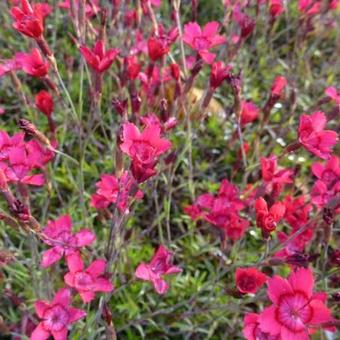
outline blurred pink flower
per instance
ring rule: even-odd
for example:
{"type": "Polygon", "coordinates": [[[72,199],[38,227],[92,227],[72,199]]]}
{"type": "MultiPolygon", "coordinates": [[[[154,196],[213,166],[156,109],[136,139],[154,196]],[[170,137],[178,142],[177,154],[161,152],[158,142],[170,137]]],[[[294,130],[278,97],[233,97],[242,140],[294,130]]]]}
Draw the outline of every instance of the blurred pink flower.
{"type": "Polygon", "coordinates": [[[158,249],[149,263],[141,263],[137,268],[135,272],[135,276],[139,279],[152,282],[155,289],[158,294],[165,294],[169,288],[168,283],[164,280],[163,276],[165,275],[176,274],[182,272],[180,268],[171,264],[171,259],[172,255],[162,244],[158,249]]]}

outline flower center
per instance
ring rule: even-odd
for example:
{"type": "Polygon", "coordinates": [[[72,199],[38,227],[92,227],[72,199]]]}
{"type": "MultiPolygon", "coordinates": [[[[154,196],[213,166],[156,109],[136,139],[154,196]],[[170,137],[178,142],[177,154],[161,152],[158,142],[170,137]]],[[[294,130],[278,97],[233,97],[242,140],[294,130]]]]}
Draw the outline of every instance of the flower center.
{"type": "Polygon", "coordinates": [[[46,310],[43,317],[44,321],[43,322],[43,327],[48,331],[54,331],[58,332],[65,328],[68,325],[70,316],[68,312],[62,305],[58,304],[57,304],[46,310]]]}
{"type": "Polygon", "coordinates": [[[206,38],[202,37],[198,37],[194,38],[194,45],[197,50],[204,50],[209,48],[210,44],[210,43],[206,38]]]}
{"type": "Polygon", "coordinates": [[[145,164],[145,165],[154,162],[155,158],[155,149],[149,144],[145,142],[134,142],[134,144],[130,147],[130,151],[132,155],[132,157],[137,159],[140,163],[145,164]]]}
{"type": "Polygon", "coordinates": [[[93,284],[93,280],[94,281],[91,275],[85,272],[77,272],[75,275],[75,288],[81,290],[89,290],[93,284]]]}

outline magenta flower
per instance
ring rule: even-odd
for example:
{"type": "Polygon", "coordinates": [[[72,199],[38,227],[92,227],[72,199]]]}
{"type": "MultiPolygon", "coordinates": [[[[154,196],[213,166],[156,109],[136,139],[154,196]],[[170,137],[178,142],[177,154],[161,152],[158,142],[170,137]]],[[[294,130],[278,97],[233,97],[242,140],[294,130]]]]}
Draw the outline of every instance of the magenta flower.
{"type": "Polygon", "coordinates": [[[313,294],[314,280],[312,271],[309,269],[301,268],[296,271],[291,273],[287,280],[277,275],[268,280],[268,296],[273,304],[262,312],[259,317],[259,326],[262,331],[274,336],[279,336],[283,339],[301,340],[305,339],[309,339],[309,334],[317,328],[322,327],[322,324],[332,321],[331,311],[326,307],[324,294],[313,294]]]}
{"type": "Polygon", "coordinates": [[[326,88],[325,93],[328,97],[337,103],[337,105],[340,105],[340,91],[338,90],[333,86],[326,88]]]}
{"type": "Polygon", "coordinates": [[[326,164],[321,164],[323,163],[317,162],[313,163],[311,169],[312,169],[312,173],[319,179],[325,183],[328,187],[332,187],[336,182],[340,180],[340,158],[336,156],[332,156],[327,162],[326,164]]]}
{"type": "Polygon", "coordinates": [[[143,192],[137,189],[137,184],[134,179],[129,173],[128,171],[125,171],[122,176],[118,178],[113,175],[103,174],[100,181],[96,183],[97,190],[96,194],[92,195],[91,200],[91,205],[98,209],[102,209],[106,208],[111,204],[116,204],[121,212],[127,212],[129,201],[129,197],[134,196],[135,199],[139,200],[143,198],[143,192]],[[129,192],[133,189],[134,184],[136,187],[136,193],[129,192]]]}
{"type": "Polygon", "coordinates": [[[241,104],[241,125],[244,126],[247,124],[252,122],[258,118],[260,110],[259,109],[253,102],[249,101],[242,101],[241,104]]]}
{"type": "Polygon", "coordinates": [[[75,253],[67,257],[67,264],[69,269],[69,273],[64,276],[64,280],[67,285],[76,289],[80,295],[84,303],[88,303],[94,299],[96,292],[109,292],[113,290],[113,286],[111,282],[107,279],[102,276],[105,271],[106,261],[104,260],[96,260],[91,263],[88,268],[84,270],[84,264],[81,257],[79,253],[75,253]]]}
{"type": "Polygon", "coordinates": [[[16,6],[11,9],[11,16],[13,17],[14,21],[13,25],[14,29],[23,34],[29,37],[36,39],[40,38],[42,35],[44,30],[43,23],[43,16],[41,12],[41,7],[32,8],[28,0],[21,0],[21,8],[16,6]]]}
{"type": "Polygon", "coordinates": [[[243,334],[246,340],[281,340],[280,336],[273,336],[263,332],[261,330],[259,327],[258,318],[259,320],[259,314],[253,313],[247,313],[244,318],[244,323],[243,334]]]}
{"type": "Polygon", "coordinates": [[[37,48],[33,48],[30,53],[17,53],[15,57],[16,58],[16,62],[21,66],[20,68],[26,73],[34,77],[42,78],[46,76],[48,74],[49,66],[48,62],[44,60],[42,56],[37,48]]]}
{"type": "Polygon", "coordinates": [[[115,59],[119,53],[119,49],[111,49],[106,51],[104,43],[101,39],[95,45],[92,50],[85,46],[84,45],[80,47],[81,54],[82,54],[86,61],[90,66],[93,70],[99,73],[102,73],[109,69],[115,59]]]}
{"type": "Polygon", "coordinates": [[[158,161],[159,156],[171,148],[171,142],[160,137],[161,129],[159,126],[153,125],[147,126],[141,133],[139,130],[134,124],[128,122],[123,125],[123,142],[120,146],[121,150],[129,156],[132,160],[131,169],[133,175],[138,182],[142,182],[152,176],[156,173],[155,167],[158,161]]]}
{"type": "Polygon", "coordinates": [[[226,38],[222,36],[217,34],[220,26],[218,22],[213,21],[206,24],[202,30],[200,26],[195,22],[188,23],[184,26],[184,30],[183,41],[193,49],[197,51],[200,56],[206,63],[211,64],[215,58],[215,54],[211,53],[209,50],[214,47],[223,44],[226,40],[226,38]]]}
{"type": "Polygon", "coordinates": [[[165,294],[169,288],[168,283],[164,280],[163,276],[165,275],[176,274],[182,272],[180,268],[171,264],[171,259],[172,255],[162,244],[158,249],[149,263],[140,263],[135,272],[135,276],[139,279],[152,282],[155,289],[158,294],[165,294]]]}
{"type": "Polygon", "coordinates": [[[221,61],[217,61],[219,62],[214,62],[211,67],[210,82],[210,86],[213,90],[214,89],[218,88],[222,83],[222,82],[230,76],[231,65],[226,65],[221,61]]]}
{"type": "Polygon", "coordinates": [[[32,340],[43,340],[48,339],[51,335],[56,340],[67,340],[68,326],[73,323],[86,316],[86,312],[82,310],[74,308],[70,306],[71,300],[71,294],[70,290],[66,288],[61,288],[56,294],[52,302],[41,300],[36,301],[35,306],[36,313],[41,320],[37,327],[34,330],[30,338],[32,340]]]}
{"type": "Polygon", "coordinates": [[[68,256],[79,252],[82,247],[92,244],[95,240],[95,234],[91,231],[87,229],[83,229],[74,234],[71,233],[72,223],[70,215],[64,215],[54,221],[52,220],[48,221],[47,226],[43,229],[44,239],[44,243],[52,247],[43,253],[42,258],[41,266],[46,267],[50,266],[61,259],[64,256],[68,257],[68,256]]]}
{"type": "Polygon", "coordinates": [[[299,136],[299,140],[303,147],[312,153],[319,157],[323,159],[328,159],[333,148],[336,144],[338,140],[338,136],[336,132],[332,130],[324,130],[327,122],[326,118],[324,113],[320,111],[312,113],[311,115],[303,114],[300,118],[300,122],[298,132],[299,136]]]}

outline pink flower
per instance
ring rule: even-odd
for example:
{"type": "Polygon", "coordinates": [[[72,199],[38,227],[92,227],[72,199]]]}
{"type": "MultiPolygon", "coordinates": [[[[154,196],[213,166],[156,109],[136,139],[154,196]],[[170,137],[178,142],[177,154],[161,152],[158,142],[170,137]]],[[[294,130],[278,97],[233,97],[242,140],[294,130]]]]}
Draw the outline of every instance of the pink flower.
{"type": "Polygon", "coordinates": [[[98,40],[92,50],[85,46],[84,45],[80,47],[80,51],[86,61],[91,67],[95,72],[102,73],[109,69],[116,57],[119,53],[119,49],[111,49],[106,51],[104,43],[102,40],[98,40]]]}
{"type": "Polygon", "coordinates": [[[43,60],[43,58],[37,48],[33,48],[30,53],[17,53],[15,57],[17,61],[23,70],[25,72],[30,75],[34,77],[42,78],[46,76],[48,74],[49,66],[48,62],[43,60]]]}
{"type": "Polygon", "coordinates": [[[135,276],[139,279],[152,282],[155,289],[158,294],[164,294],[168,291],[169,287],[168,283],[164,280],[163,276],[165,275],[176,274],[182,272],[180,268],[171,264],[171,259],[172,255],[162,244],[158,249],[149,263],[143,263],[139,264],[135,272],[135,276]]]}
{"type": "Polygon", "coordinates": [[[280,15],[281,15],[284,10],[283,0],[270,0],[269,7],[270,14],[272,18],[276,18],[280,15]]]}
{"type": "Polygon", "coordinates": [[[260,287],[265,283],[267,279],[266,275],[262,273],[262,272],[255,268],[237,268],[235,276],[237,289],[242,293],[246,294],[247,293],[255,294],[260,287]]]}
{"type": "Polygon", "coordinates": [[[261,228],[264,235],[266,238],[269,234],[269,233],[275,230],[279,221],[282,219],[285,213],[285,205],[280,202],[273,204],[269,209],[266,201],[261,197],[256,200],[255,204],[256,216],[256,220],[257,226],[261,228]]]}
{"type": "Polygon", "coordinates": [[[13,26],[16,30],[25,35],[32,38],[37,39],[41,37],[43,33],[44,29],[43,24],[43,16],[41,12],[41,7],[35,7],[33,9],[28,0],[21,0],[21,7],[13,7],[11,10],[11,15],[14,20],[13,26]]]}
{"type": "Polygon", "coordinates": [[[284,218],[290,225],[294,229],[298,229],[308,222],[310,213],[312,209],[312,205],[305,202],[306,201],[305,196],[302,195],[294,198],[291,196],[285,196],[284,202],[286,209],[284,218]]]}
{"type": "Polygon", "coordinates": [[[340,158],[336,156],[331,156],[331,157],[327,162],[326,164],[321,164],[323,163],[317,162],[313,163],[311,168],[314,175],[323,182],[330,188],[338,181],[340,180],[340,158]]]}
{"type": "Polygon", "coordinates": [[[0,64],[0,77],[1,77],[12,71],[16,71],[22,69],[22,65],[21,64],[16,58],[17,57],[13,57],[13,58],[5,60],[0,64]]]}
{"type": "Polygon", "coordinates": [[[271,89],[271,96],[274,97],[281,97],[282,94],[287,85],[287,81],[285,77],[283,76],[276,76],[273,82],[271,89]]]}
{"type": "Polygon", "coordinates": [[[64,280],[67,285],[76,289],[80,295],[84,303],[88,303],[94,299],[96,292],[109,292],[113,290],[113,286],[111,282],[107,279],[102,276],[105,272],[106,260],[96,260],[91,263],[87,269],[84,269],[84,264],[82,259],[79,253],[75,253],[67,257],[67,264],[69,269],[69,273],[64,276],[64,280]]]}
{"type": "Polygon", "coordinates": [[[54,104],[52,95],[48,92],[44,90],[41,90],[35,97],[35,103],[37,108],[48,117],[51,117],[52,113],[54,110],[54,104]]]}
{"type": "Polygon", "coordinates": [[[243,336],[248,340],[280,340],[280,336],[273,336],[263,332],[260,330],[259,325],[258,318],[259,320],[259,314],[253,313],[247,313],[245,316],[244,321],[243,336]]]}
{"type": "Polygon", "coordinates": [[[252,122],[258,118],[260,110],[259,109],[253,102],[249,101],[242,101],[241,106],[241,125],[244,126],[247,124],[252,122]]]}
{"type": "Polygon", "coordinates": [[[333,148],[336,144],[338,140],[337,132],[330,130],[324,130],[327,122],[324,112],[319,111],[309,115],[303,114],[300,118],[300,122],[298,131],[300,143],[309,151],[319,157],[324,159],[328,159],[333,148]]]}
{"type": "Polygon", "coordinates": [[[153,36],[149,38],[147,45],[148,45],[148,52],[150,59],[154,62],[166,55],[167,55],[170,50],[170,46],[174,43],[177,38],[179,33],[178,32],[177,28],[172,28],[169,32],[165,32],[161,26],[159,29],[159,33],[157,36],[153,36]]]}
{"type": "Polygon", "coordinates": [[[309,0],[299,0],[298,3],[298,8],[301,12],[311,16],[319,13],[321,9],[321,1],[309,0]]]}
{"type": "Polygon", "coordinates": [[[213,90],[217,88],[221,85],[223,81],[229,77],[231,68],[233,68],[229,65],[225,66],[223,62],[221,61],[217,61],[219,62],[214,62],[211,67],[210,82],[210,86],[213,90]]]}
{"type": "Polygon", "coordinates": [[[154,125],[148,125],[141,133],[139,130],[134,124],[128,122],[123,125],[122,145],[120,144],[121,151],[125,153],[132,159],[132,163],[131,167],[133,175],[138,182],[142,182],[152,176],[156,173],[155,167],[158,161],[159,156],[171,148],[171,142],[160,137],[161,131],[161,127],[154,125]]]}
{"type": "Polygon", "coordinates": [[[43,251],[41,266],[46,268],[46,267],[50,266],[61,259],[64,255],[67,257],[75,253],[79,253],[79,249],[85,246],[92,244],[95,240],[95,234],[91,231],[87,229],[83,229],[74,234],[71,233],[72,223],[70,215],[63,215],[54,221],[52,220],[48,221],[47,226],[43,229],[44,239],[44,243],[52,247],[44,252],[43,251]]]}
{"type": "Polygon", "coordinates": [[[259,317],[259,326],[262,331],[271,335],[279,336],[283,339],[292,339],[296,340],[309,339],[309,334],[324,323],[332,321],[331,313],[324,303],[324,294],[313,294],[314,280],[312,271],[309,269],[301,268],[290,274],[289,278],[285,279],[277,275],[268,280],[268,297],[274,303],[269,307],[265,308],[259,317]]]}
{"type": "Polygon", "coordinates": [[[340,104],[340,91],[339,91],[334,87],[333,86],[331,87],[326,88],[325,93],[328,97],[335,101],[339,106],[340,104]]]}
{"type": "Polygon", "coordinates": [[[99,209],[107,208],[111,204],[117,204],[117,206],[121,212],[127,212],[128,207],[129,203],[129,197],[133,197],[138,200],[142,199],[143,195],[143,192],[139,190],[137,184],[134,179],[129,173],[128,171],[125,171],[122,176],[118,178],[113,175],[103,174],[100,181],[96,183],[97,190],[96,194],[92,195],[91,200],[91,205],[96,208],[99,209]]]}
{"type": "Polygon", "coordinates": [[[333,187],[328,188],[326,184],[322,181],[321,180],[317,180],[313,186],[310,194],[312,203],[316,205],[318,208],[322,208],[333,198],[339,193],[340,193],[340,181],[336,182],[333,187]]]}
{"type": "Polygon", "coordinates": [[[184,30],[183,41],[193,49],[197,51],[202,59],[207,63],[210,64],[214,61],[215,56],[216,55],[208,51],[214,47],[223,44],[226,40],[226,38],[222,36],[217,34],[220,26],[218,22],[213,21],[206,24],[202,30],[200,26],[195,22],[188,23],[184,26],[184,30]]]}
{"type": "Polygon", "coordinates": [[[256,24],[254,19],[251,17],[240,11],[239,5],[234,9],[233,14],[233,19],[239,26],[241,30],[241,38],[245,39],[252,33],[254,29],[256,24]]]}
{"type": "Polygon", "coordinates": [[[71,294],[70,290],[66,288],[61,288],[56,294],[52,302],[41,300],[36,301],[35,306],[36,313],[40,320],[40,322],[33,332],[30,338],[32,340],[43,340],[48,339],[51,335],[56,340],[67,340],[68,326],[73,323],[86,316],[86,312],[82,310],[74,308],[70,306],[71,300],[71,294]]]}
{"type": "Polygon", "coordinates": [[[141,65],[138,61],[138,59],[136,55],[130,55],[124,59],[124,63],[126,68],[127,75],[129,80],[135,80],[138,76],[141,70],[141,65]]]}

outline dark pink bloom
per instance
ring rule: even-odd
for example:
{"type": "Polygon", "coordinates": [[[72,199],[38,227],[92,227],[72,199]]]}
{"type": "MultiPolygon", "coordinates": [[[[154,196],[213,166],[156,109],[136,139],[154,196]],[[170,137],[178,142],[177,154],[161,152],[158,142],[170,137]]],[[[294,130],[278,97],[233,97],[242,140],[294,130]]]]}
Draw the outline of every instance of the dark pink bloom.
{"type": "Polygon", "coordinates": [[[339,193],[340,193],[340,181],[336,182],[333,187],[329,188],[328,188],[326,183],[320,180],[317,180],[314,185],[311,191],[311,199],[312,203],[316,205],[318,208],[322,208],[333,198],[339,193]]]}
{"type": "Polygon", "coordinates": [[[109,292],[113,290],[113,286],[111,282],[107,279],[103,277],[104,271],[105,273],[106,261],[104,260],[96,260],[91,263],[87,269],[84,269],[84,264],[82,259],[79,253],[75,253],[67,257],[67,264],[69,269],[69,273],[64,276],[64,280],[67,285],[76,289],[80,295],[84,303],[88,303],[94,299],[96,292],[109,292]]]}
{"type": "Polygon", "coordinates": [[[68,257],[68,256],[79,252],[82,247],[90,245],[95,241],[95,234],[91,231],[87,229],[82,229],[74,234],[71,232],[72,222],[70,215],[64,215],[55,220],[48,221],[47,226],[43,229],[44,239],[44,243],[52,247],[50,249],[43,252],[41,266],[46,267],[50,266],[61,259],[64,256],[68,257]]]}
{"type": "Polygon", "coordinates": [[[38,109],[48,117],[51,117],[52,113],[54,110],[54,103],[52,95],[48,92],[44,90],[41,90],[35,97],[35,104],[38,109]]]}
{"type": "Polygon", "coordinates": [[[249,101],[242,101],[241,106],[241,125],[244,126],[247,124],[252,122],[258,118],[260,110],[259,109],[253,102],[249,101]]]}
{"type": "Polygon", "coordinates": [[[267,158],[263,157],[262,156],[260,161],[261,165],[262,178],[264,182],[266,193],[271,194],[275,195],[273,196],[278,196],[282,191],[285,184],[288,184],[293,182],[292,178],[293,174],[293,170],[289,169],[279,169],[277,165],[277,157],[273,155],[267,158]]]}
{"type": "Polygon", "coordinates": [[[281,15],[284,10],[284,7],[283,0],[270,0],[269,4],[269,8],[270,14],[272,18],[276,18],[280,15],[281,15]]]}
{"type": "Polygon", "coordinates": [[[331,158],[324,164],[317,162],[313,163],[311,168],[314,175],[323,182],[330,188],[338,181],[340,180],[340,161],[339,157],[335,156],[331,156],[331,158]]]}
{"type": "Polygon", "coordinates": [[[13,7],[11,10],[11,15],[14,20],[13,26],[16,30],[25,35],[32,38],[37,39],[41,37],[43,33],[44,29],[43,24],[43,16],[41,10],[43,8],[35,6],[33,9],[28,0],[21,0],[21,7],[13,7]]]}
{"type": "Polygon", "coordinates": [[[141,182],[154,175],[156,172],[154,168],[158,161],[159,156],[167,151],[171,148],[171,142],[160,137],[161,131],[160,127],[155,125],[146,126],[142,133],[134,124],[128,122],[123,125],[122,143],[120,146],[121,150],[129,156],[132,160],[132,172],[137,181],[141,182]]]}
{"type": "Polygon", "coordinates": [[[271,89],[271,96],[274,97],[281,97],[282,94],[287,85],[287,81],[285,77],[283,76],[276,76],[273,82],[271,89]]]}
{"type": "Polygon", "coordinates": [[[317,0],[299,0],[298,3],[298,9],[303,13],[311,16],[320,13],[321,9],[321,1],[317,0]]]}
{"type": "Polygon", "coordinates": [[[247,340],[280,340],[280,336],[273,336],[263,332],[260,330],[259,325],[258,318],[259,320],[259,314],[253,313],[247,313],[244,318],[244,323],[243,334],[246,339],[247,340]]]}
{"type": "Polygon", "coordinates": [[[127,75],[130,80],[135,80],[138,76],[141,70],[141,66],[136,55],[130,55],[124,59],[127,75]]]}
{"type": "Polygon", "coordinates": [[[82,54],[86,61],[90,66],[93,70],[99,73],[103,73],[110,68],[113,62],[119,53],[119,49],[111,49],[106,52],[104,41],[100,40],[96,42],[96,43],[92,50],[85,46],[84,45],[80,47],[81,54],[82,54]]]}
{"type": "Polygon", "coordinates": [[[266,275],[262,273],[262,272],[255,268],[237,268],[235,276],[237,289],[242,293],[246,294],[247,293],[255,294],[260,287],[265,283],[267,279],[266,275]]]}
{"type": "Polygon", "coordinates": [[[210,82],[210,86],[213,90],[217,88],[221,85],[223,81],[229,77],[231,68],[233,68],[229,65],[224,66],[226,65],[221,61],[217,61],[219,62],[214,62],[211,67],[210,82]]]}
{"type": "Polygon", "coordinates": [[[103,174],[100,181],[96,183],[97,190],[96,194],[92,195],[91,200],[91,205],[96,208],[99,209],[107,208],[111,204],[117,204],[117,206],[121,212],[127,212],[129,204],[129,197],[133,197],[138,200],[142,199],[143,196],[143,192],[139,190],[137,184],[134,179],[129,173],[128,171],[125,171],[121,177],[119,178],[113,175],[107,174],[103,174]]]}
{"type": "Polygon", "coordinates": [[[44,77],[48,74],[49,66],[48,62],[44,60],[39,51],[37,48],[33,48],[30,53],[17,53],[15,57],[17,62],[20,65],[24,72],[34,77],[44,77]]]}
{"type": "Polygon", "coordinates": [[[291,196],[286,196],[283,202],[285,205],[286,209],[284,218],[290,225],[293,229],[298,229],[302,226],[307,223],[309,219],[309,215],[312,209],[312,204],[306,203],[306,199],[304,195],[302,195],[294,198],[291,196]]]}
{"type": "Polygon", "coordinates": [[[158,294],[165,294],[169,288],[168,283],[164,280],[163,276],[172,274],[176,274],[182,272],[180,268],[171,264],[172,253],[167,250],[162,244],[158,249],[149,263],[142,263],[136,268],[135,276],[139,279],[152,282],[155,289],[158,294]]]}
{"type": "Polygon", "coordinates": [[[317,156],[324,159],[328,159],[333,148],[336,144],[338,140],[338,136],[336,132],[331,130],[324,130],[327,122],[324,112],[319,111],[309,115],[303,114],[300,118],[300,122],[298,131],[299,137],[299,141],[303,146],[306,149],[317,156]]]}
{"type": "Polygon", "coordinates": [[[197,51],[202,59],[208,64],[212,64],[215,58],[215,54],[211,53],[209,50],[214,47],[223,44],[226,40],[226,38],[218,34],[218,32],[220,25],[218,22],[213,21],[206,24],[202,30],[200,26],[195,22],[188,23],[184,26],[184,30],[183,41],[193,49],[197,51]]]}
{"type": "Polygon", "coordinates": [[[241,37],[242,39],[246,39],[253,31],[256,25],[255,20],[251,17],[240,11],[239,6],[236,6],[233,12],[233,20],[239,25],[241,32],[241,37]]]}
{"type": "Polygon", "coordinates": [[[325,94],[333,100],[339,105],[340,105],[340,91],[339,91],[334,87],[333,86],[331,87],[326,88],[325,93],[325,94]]]}
{"type": "Polygon", "coordinates": [[[266,236],[271,232],[275,230],[279,222],[283,217],[285,213],[285,205],[280,202],[274,204],[269,209],[266,201],[261,197],[256,200],[255,204],[256,216],[256,222],[258,227],[262,229],[263,234],[266,236]]]}
{"type": "Polygon", "coordinates": [[[322,327],[322,324],[332,321],[331,311],[326,307],[324,294],[313,294],[314,282],[313,274],[310,269],[300,268],[290,274],[288,280],[276,275],[268,280],[268,296],[273,304],[269,307],[265,308],[259,317],[259,326],[262,331],[271,335],[279,336],[283,339],[301,340],[303,339],[308,340],[310,333],[317,328],[322,327]]]}
{"type": "Polygon", "coordinates": [[[52,336],[56,340],[67,340],[68,326],[73,323],[86,316],[86,312],[84,311],[70,306],[71,302],[71,294],[70,290],[66,288],[61,288],[56,294],[54,298],[51,302],[40,300],[36,301],[35,308],[36,313],[40,320],[40,322],[33,332],[30,338],[32,340],[45,340],[52,336]]]}

